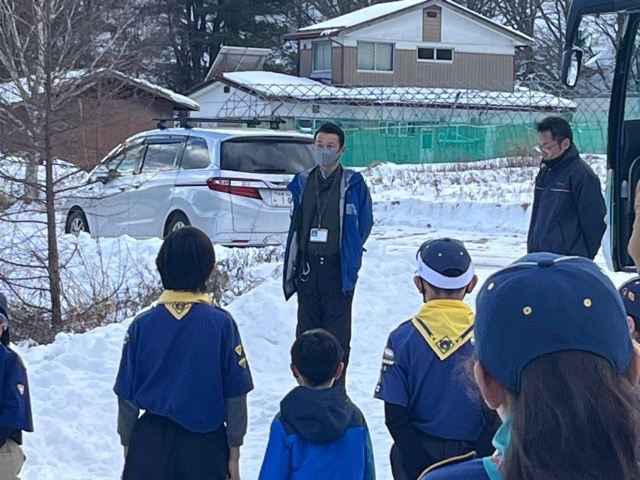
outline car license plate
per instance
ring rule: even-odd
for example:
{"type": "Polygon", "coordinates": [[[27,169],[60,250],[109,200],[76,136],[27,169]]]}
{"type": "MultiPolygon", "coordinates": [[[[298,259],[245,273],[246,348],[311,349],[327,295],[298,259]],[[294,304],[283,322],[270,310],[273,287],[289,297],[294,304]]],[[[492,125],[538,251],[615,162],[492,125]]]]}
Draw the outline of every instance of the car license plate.
{"type": "Polygon", "coordinates": [[[271,190],[271,200],[272,206],[277,207],[289,208],[292,201],[290,192],[286,190],[271,190]]]}

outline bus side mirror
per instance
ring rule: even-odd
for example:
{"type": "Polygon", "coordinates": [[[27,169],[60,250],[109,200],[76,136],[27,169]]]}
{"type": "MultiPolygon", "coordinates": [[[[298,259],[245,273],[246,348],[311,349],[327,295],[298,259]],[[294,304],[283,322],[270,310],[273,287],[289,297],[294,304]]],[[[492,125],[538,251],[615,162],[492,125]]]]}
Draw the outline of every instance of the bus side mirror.
{"type": "Polygon", "coordinates": [[[579,48],[574,48],[569,51],[565,51],[563,58],[562,71],[562,77],[563,83],[568,87],[573,89],[576,85],[578,80],[582,65],[583,51],[579,48]]]}

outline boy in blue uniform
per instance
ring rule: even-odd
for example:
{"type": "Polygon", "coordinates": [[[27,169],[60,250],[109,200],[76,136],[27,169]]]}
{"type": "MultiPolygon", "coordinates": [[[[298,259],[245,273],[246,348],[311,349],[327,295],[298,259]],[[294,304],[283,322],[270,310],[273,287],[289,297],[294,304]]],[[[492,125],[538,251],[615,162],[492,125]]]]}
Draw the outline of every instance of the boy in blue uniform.
{"type": "Polygon", "coordinates": [[[300,386],[295,388],[282,400],[279,413],[272,423],[269,440],[258,480],[375,480],[375,473],[371,443],[365,420],[361,412],[347,397],[340,385],[333,386],[344,370],[342,348],[334,336],[322,329],[313,329],[301,334],[291,348],[291,369],[300,386]]]}
{"type": "Polygon", "coordinates": [[[580,479],[599,480],[640,478],[637,444],[640,440],[640,413],[636,392],[640,371],[640,350],[631,340],[623,304],[610,279],[589,259],[578,257],[566,257],[542,252],[528,255],[488,278],[476,298],[476,319],[474,330],[477,357],[474,367],[474,376],[487,405],[498,412],[503,422],[493,441],[496,451],[492,456],[435,469],[422,477],[429,480],[501,480],[580,479]]]}
{"type": "Polygon", "coordinates": [[[126,454],[123,480],[239,480],[239,448],[242,443],[247,424],[246,395],[254,387],[236,323],[228,313],[211,303],[210,297],[205,293],[205,284],[215,265],[214,250],[210,240],[203,232],[188,226],[171,234],[164,241],[156,261],[165,291],[154,305],[137,316],[130,325],[125,339],[119,371],[114,389],[119,401],[118,431],[126,454]],[[139,409],[145,410],[144,415],[138,419],[139,409]]]}
{"type": "Polygon", "coordinates": [[[470,394],[470,383],[465,376],[464,364],[473,353],[472,336],[474,316],[472,310],[462,301],[466,294],[471,293],[477,282],[470,256],[462,243],[456,240],[445,238],[426,241],[417,252],[417,274],[413,280],[425,303],[414,318],[403,323],[390,334],[383,356],[381,376],[374,397],[385,401],[385,420],[394,442],[391,452],[391,463],[394,480],[415,480],[425,468],[446,458],[461,455],[472,455],[483,432],[485,421],[481,402],[470,394]]]}
{"type": "Polygon", "coordinates": [[[20,358],[10,347],[9,315],[7,300],[4,295],[0,294],[0,402],[0,480],[16,480],[24,462],[25,458],[21,448],[23,431],[32,432],[33,430],[29,389],[26,370],[20,358]]]}

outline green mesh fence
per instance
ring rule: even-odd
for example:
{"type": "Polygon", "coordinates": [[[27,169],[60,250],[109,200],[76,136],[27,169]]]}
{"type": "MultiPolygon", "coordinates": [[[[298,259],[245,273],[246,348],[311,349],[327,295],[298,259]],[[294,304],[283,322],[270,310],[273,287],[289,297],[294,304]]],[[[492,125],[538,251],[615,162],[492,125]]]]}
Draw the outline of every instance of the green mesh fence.
{"type": "MultiPolygon", "coordinates": [[[[496,158],[531,154],[538,139],[533,123],[494,125],[460,124],[441,125],[399,122],[381,127],[351,127],[346,130],[347,151],[343,159],[346,166],[366,166],[376,162],[390,162],[403,164],[462,162],[484,160],[496,158]]],[[[607,129],[607,121],[592,121],[590,122],[572,122],[576,144],[582,152],[597,153],[602,154],[606,153],[607,129]]]]}

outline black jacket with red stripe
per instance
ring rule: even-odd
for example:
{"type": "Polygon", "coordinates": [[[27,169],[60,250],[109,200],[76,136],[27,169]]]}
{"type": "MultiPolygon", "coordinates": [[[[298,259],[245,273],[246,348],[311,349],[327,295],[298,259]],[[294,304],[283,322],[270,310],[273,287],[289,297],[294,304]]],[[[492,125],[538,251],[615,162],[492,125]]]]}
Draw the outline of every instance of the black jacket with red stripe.
{"type": "Polygon", "coordinates": [[[543,162],[536,178],[533,207],[528,235],[528,253],[544,251],[565,255],[581,256],[593,259],[599,250],[606,227],[604,220],[606,209],[599,179],[590,167],[581,159],[576,147],[572,145],[561,157],[547,162],[543,162]]]}

